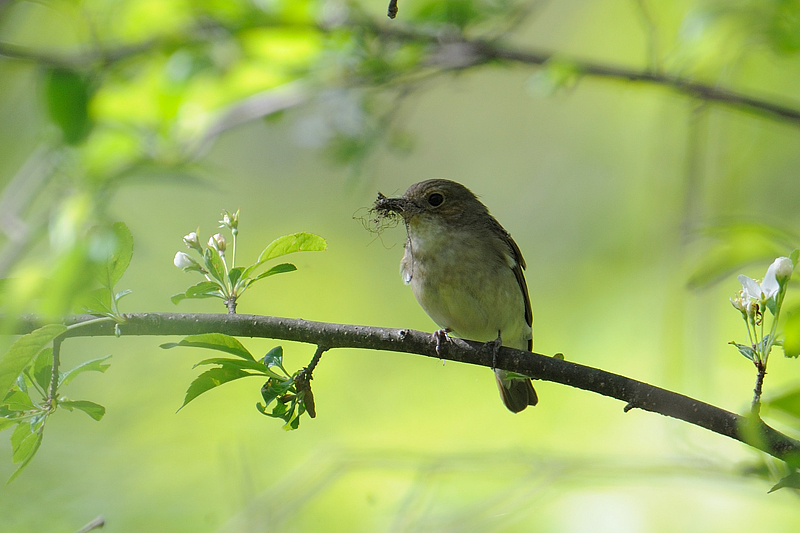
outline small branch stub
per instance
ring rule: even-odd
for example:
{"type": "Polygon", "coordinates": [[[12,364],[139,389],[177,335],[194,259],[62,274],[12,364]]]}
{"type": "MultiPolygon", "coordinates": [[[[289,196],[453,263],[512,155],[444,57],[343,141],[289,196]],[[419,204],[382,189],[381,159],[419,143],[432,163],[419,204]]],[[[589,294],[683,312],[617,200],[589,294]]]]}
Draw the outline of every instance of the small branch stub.
{"type": "Polygon", "coordinates": [[[302,394],[304,407],[311,419],[316,417],[315,403],[312,390],[311,389],[310,382],[313,378],[312,374],[320,360],[322,355],[328,348],[318,345],[314,355],[309,365],[298,373],[294,380],[298,395],[302,394]]]}
{"type": "Polygon", "coordinates": [[[398,12],[398,9],[397,0],[390,0],[388,7],[387,16],[391,19],[395,19],[398,12]]]}

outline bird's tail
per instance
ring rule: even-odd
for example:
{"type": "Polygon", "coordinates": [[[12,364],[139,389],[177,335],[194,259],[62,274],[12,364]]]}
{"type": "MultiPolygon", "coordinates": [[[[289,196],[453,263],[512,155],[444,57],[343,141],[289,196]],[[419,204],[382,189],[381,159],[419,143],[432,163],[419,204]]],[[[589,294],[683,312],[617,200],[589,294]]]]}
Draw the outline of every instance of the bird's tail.
{"type": "Polygon", "coordinates": [[[517,413],[523,410],[529,405],[536,405],[538,401],[537,395],[533,387],[531,379],[527,378],[510,378],[505,370],[495,370],[496,381],[504,404],[512,413],[517,413]]]}

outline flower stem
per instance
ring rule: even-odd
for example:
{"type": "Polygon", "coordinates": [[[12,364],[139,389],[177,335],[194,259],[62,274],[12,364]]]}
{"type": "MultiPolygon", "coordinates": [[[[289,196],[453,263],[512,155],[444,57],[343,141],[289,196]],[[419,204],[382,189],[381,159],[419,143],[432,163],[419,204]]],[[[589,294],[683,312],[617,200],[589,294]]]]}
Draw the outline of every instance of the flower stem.
{"type": "Polygon", "coordinates": [[[231,269],[235,268],[236,260],[236,255],[237,235],[238,231],[232,231],[232,256],[231,269]]]}

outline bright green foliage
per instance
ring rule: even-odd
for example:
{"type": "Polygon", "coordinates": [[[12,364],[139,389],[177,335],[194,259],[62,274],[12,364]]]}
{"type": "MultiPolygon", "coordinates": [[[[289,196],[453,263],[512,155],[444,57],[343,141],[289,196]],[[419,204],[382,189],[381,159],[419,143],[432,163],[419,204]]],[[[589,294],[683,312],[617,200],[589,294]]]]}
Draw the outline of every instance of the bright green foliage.
{"type": "Polygon", "coordinates": [[[795,418],[798,423],[800,423],[800,388],[791,390],[769,400],[768,404],[770,408],[778,410],[795,418]]]}
{"type": "Polygon", "coordinates": [[[186,299],[218,298],[223,300],[231,313],[234,312],[240,296],[256,281],[278,274],[297,270],[295,265],[288,263],[278,264],[257,275],[254,272],[269,261],[288,254],[304,251],[324,251],[328,244],[323,238],[313,234],[304,232],[287,235],[277,238],[264,249],[256,262],[246,267],[236,266],[236,250],[238,234],[239,211],[232,213],[224,211],[220,227],[228,228],[232,233],[231,257],[230,266],[226,260],[228,249],[227,240],[219,233],[209,239],[207,248],[203,247],[195,231],[184,236],[184,243],[201,257],[202,264],[184,252],[176,252],[174,265],[188,272],[198,272],[207,279],[190,287],[185,292],[173,295],[171,299],[174,304],[186,299]]]}
{"type": "Polygon", "coordinates": [[[90,416],[93,419],[97,421],[101,420],[105,413],[105,408],[102,406],[93,402],[82,400],[77,401],[63,400],[58,403],[59,405],[70,411],[76,409],[84,412],[90,416]]]}
{"type": "MultiPolygon", "coordinates": [[[[10,183],[35,142],[45,146],[34,161],[36,198],[3,217],[4,249],[10,280],[2,298],[3,316],[32,311],[60,318],[83,294],[78,310],[119,319],[118,301],[127,294],[89,276],[109,234],[90,229],[127,199],[124,189],[145,180],[196,185],[226,176],[231,157],[215,146],[212,169],[200,167],[219,135],[238,126],[237,118],[252,121],[248,139],[264,141],[300,115],[326,125],[315,140],[334,161],[351,166],[357,178],[371,174],[370,163],[381,164],[384,180],[405,180],[421,167],[377,160],[387,151],[407,153],[411,134],[420,136],[422,157],[435,152],[438,173],[451,171],[485,194],[493,186],[519,187],[519,229],[514,232],[536,275],[560,282],[556,296],[532,282],[536,313],[555,313],[566,331],[538,329],[539,339],[568,339],[571,358],[596,357],[600,366],[624,365],[629,351],[611,340],[580,350],[581,339],[617,328],[631,308],[639,312],[627,336],[639,345],[664,348],[663,359],[650,352],[636,362],[707,377],[709,400],[717,398],[719,370],[692,357],[728,324],[723,320],[693,321],[699,303],[682,290],[709,287],[746,267],[785,253],[800,242],[792,232],[743,219],[796,226],[794,122],[754,116],[663,87],[586,76],[582,60],[680,79],[797,107],[798,5],[796,0],[705,0],[693,2],[508,2],[504,0],[401,0],[398,20],[390,22],[381,13],[386,4],[312,1],[56,0],[52,2],[0,2],[2,54],[22,51],[0,59],[3,100],[0,122],[6,152],[0,161],[4,184],[10,183]],[[464,39],[552,56],[545,65],[525,65],[495,57],[483,58],[464,39]],[[584,207],[549,218],[545,207],[567,197],[577,206],[585,189],[595,190],[597,211],[584,207]],[[16,253],[7,221],[21,216],[32,231],[16,253]],[[583,336],[570,320],[588,309],[606,309],[583,336]],[[559,93],[556,102],[521,98],[523,76],[536,92],[559,93]],[[486,131],[498,142],[470,145],[486,131]],[[544,230],[526,244],[524,230],[537,227],[544,230]],[[486,93],[494,87],[508,89],[499,97],[486,93]],[[630,279],[616,292],[613,279],[630,279]],[[49,122],[34,132],[25,124],[49,122]],[[454,123],[460,131],[448,131],[442,123],[454,123]],[[468,104],[459,96],[476,94],[468,104]],[[456,87],[436,80],[456,80],[456,87]]],[[[290,263],[266,264],[254,272],[225,256],[204,253],[195,262],[210,275],[174,298],[226,298],[222,290],[295,269],[290,263]]],[[[39,389],[48,391],[53,351],[46,345],[29,363],[0,408],[0,429],[20,427],[9,413],[37,409],[39,389]]],[[[272,377],[263,390],[263,412],[294,424],[303,407],[292,403],[286,381],[272,377]]],[[[788,357],[800,355],[800,307],[786,299],[783,348],[788,357]]],[[[25,465],[41,442],[41,424],[15,438],[14,458],[25,465]]],[[[754,343],[740,336],[736,349],[753,362],[782,336],[766,334],[754,343]]],[[[158,230],[149,232],[151,253],[173,217],[181,216],[187,196],[176,194],[158,230]]],[[[201,363],[237,371],[259,371],[245,357],[228,354],[201,363]]],[[[426,449],[457,449],[458,440],[426,439],[426,449]]],[[[405,425],[391,419],[412,440],[426,417],[405,425]]],[[[367,302],[352,294],[345,306],[376,306],[374,290],[367,302]]],[[[342,435],[357,435],[361,417],[351,425],[339,424],[342,435]]],[[[108,368],[101,358],[85,364],[88,371],[108,368]]],[[[332,185],[334,174],[309,183],[309,187],[332,185]]],[[[276,182],[286,177],[278,165],[268,171],[276,182]]],[[[775,367],[767,378],[768,391],[780,377],[775,367]]],[[[493,206],[499,218],[515,203],[493,206]]],[[[513,433],[503,429],[504,443],[514,446],[513,433]]],[[[261,183],[247,182],[240,191],[258,190],[261,183]]],[[[767,300],[763,308],[775,314],[777,301],[767,300]]],[[[737,399],[750,395],[750,384],[737,391],[737,399]]],[[[427,400],[426,394],[415,389],[408,397],[427,400]]],[[[360,273],[351,260],[341,271],[360,273]]],[[[10,186],[3,199],[20,198],[10,186]]],[[[603,438],[592,447],[601,459],[603,438]]],[[[376,429],[375,443],[390,433],[376,429]]],[[[197,529],[188,519],[175,526],[197,529]]],[[[72,379],[60,372],[60,387],[72,379]]]]}
{"type": "Polygon", "coordinates": [[[310,389],[298,390],[296,379],[301,371],[289,375],[283,365],[283,352],[280,346],[273,348],[264,357],[257,361],[247,349],[235,338],[224,334],[215,333],[189,336],[177,343],[165,343],[160,347],[168,349],[180,346],[212,349],[235,355],[240,359],[220,358],[211,358],[200,361],[194,366],[217,365],[201,374],[190,384],[180,409],[202,394],[228,382],[247,377],[268,377],[260,391],[266,404],[258,403],[256,407],[264,415],[281,419],[285,422],[284,429],[298,429],[300,416],[307,411],[305,403],[309,401],[310,389]],[[271,411],[266,410],[273,401],[275,405],[271,411]]]}
{"type": "Polygon", "coordinates": [[[783,488],[789,488],[800,489],[800,473],[794,472],[783,478],[769,490],[770,493],[783,488]]]}
{"type": "Polygon", "coordinates": [[[19,465],[8,481],[9,483],[14,480],[31,461],[40,447],[42,441],[45,417],[31,419],[30,423],[26,422],[20,422],[11,436],[12,456],[12,461],[19,465]]]}
{"type": "Polygon", "coordinates": [[[111,226],[100,241],[105,247],[101,251],[103,259],[94,264],[94,277],[101,287],[91,291],[81,297],[78,306],[82,310],[89,313],[108,317],[113,319],[118,323],[124,321],[119,312],[118,303],[124,297],[132,292],[129,290],[115,291],[115,286],[129,266],[133,253],[133,239],[130,231],[124,223],[118,222],[111,226]]]}
{"type": "Polygon", "coordinates": [[[797,358],[800,354],[800,309],[795,308],[790,314],[785,324],[785,329],[783,345],[784,353],[787,357],[797,358]]]}
{"type": "MultiPolygon", "coordinates": [[[[106,362],[110,355],[86,361],[71,369],[64,371],[59,369],[53,382],[54,348],[49,346],[71,328],[80,328],[81,323],[68,327],[61,324],[48,324],[18,339],[0,359],[0,430],[17,425],[11,437],[13,462],[20,464],[9,481],[13,480],[32,459],[41,444],[45,425],[50,416],[61,406],[69,411],[78,410],[99,421],[105,415],[105,408],[97,403],[85,400],[71,400],[61,394],[61,389],[85,372],[105,372],[110,365],[106,362]]],[[[91,232],[95,249],[90,252],[97,258],[88,263],[89,272],[100,287],[83,293],[78,299],[78,308],[115,321],[117,326],[123,320],[117,304],[130,290],[115,291],[115,287],[130,264],[133,252],[133,239],[126,225],[119,222],[107,228],[95,228],[91,232]]]]}
{"type": "Polygon", "coordinates": [[[70,145],[80,144],[87,138],[92,128],[92,122],[89,116],[89,105],[92,91],[88,77],[75,71],[61,68],[53,68],[45,71],[44,76],[45,97],[49,116],[54,123],[60,128],[63,141],[70,145]]]}
{"type": "Polygon", "coordinates": [[[19,338],[0,359],[0,394],[6,394],[15,383],[22,372],[47,345],[67,330],[66,326],[59,324],[49,324],[19,338]]]}
{"type": "MultiPolygon", "coordinates": [[[[14,381],[14,387],[8,392],[0,403],[0,431],[17,425],[11,436],[12,460],[19,465],[9,481],[15,479],[33,458],[41,443],[46,422],[60,405],[69,411],[76,409],[84,412],[98,422],[105,414],[105,407],[93,402],[84,400],[71,400],[61,395],[51,396],[53,351],[50,347],[41,350],[14,381]]],[[[24,336],[7,354],[24,350],[34,351],[34,345],[48,344],[56,337],[67,330],[63,325],[49,325],[29,334],[38,340],[37,344],[32,342],[29,336],[24,336]]],[[[109,366],[105,361],[111,356],[106,356],[85,362],[67,371],[59,372],[56,391],[68,384],[77,376],[88,371],[104,372],[109,366]]]]}
{"type": "Polygon", "coordinates": [[[177,343],[166,343],[161,345],[162,348],[169,349],[177,346],[196,347],[218,350],[228,353],[247,360],[256,361],[250,353],[236,338],[220,333],[208,333],[188,336],[177,343]]]}
{"type": "Polygon", "coordinates": [[[59,381],[59,385],[62,386],[69,384],[74,378],[83,373],[93,371],[103,373],[110,367],[110,364],[105,362],[112,356],[110,355],[86,361],[67,371],[60,373],[59,381]]]}

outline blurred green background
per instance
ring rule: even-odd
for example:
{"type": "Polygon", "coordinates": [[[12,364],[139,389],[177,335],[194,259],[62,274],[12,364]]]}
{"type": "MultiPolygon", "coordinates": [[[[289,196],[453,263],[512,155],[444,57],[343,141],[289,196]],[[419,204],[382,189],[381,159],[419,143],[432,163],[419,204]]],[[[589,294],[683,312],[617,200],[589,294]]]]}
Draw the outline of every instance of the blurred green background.
{"type": "MultiPolygon", "coordinates": [[[[385,2],[72,0],[0,1],[0,228],[3,232],[2,274],[35,280],[2,303],[4,312],[64,312],[74,294],[49,280],[57,269],[77,279],[84,263],[69,261],[91,224],[125,220],[135,239],[134,259],[120,286],[135,291],[122,304],[123,311],[225,312],[218,300],[171,302],[168,297],[198,280],[170,264],[184,234],[199,226],[203,240],[216,231],[220,211],[241,208],[239,257],[252,260],[274,237],[303,230],[324,236],[329,250],[290,257],[300,271],[263,281],[243,296],[238,312],[432,331],[435,327],[399,279],[404,229],[372,233],[361,224],[378,191],[400,195],[411,183],[439,176],[470,186],[514,237],[525,256],[534,317],[535,350],[633,377],[741,413],[749,408],[755,372],[728,342],[747,336],[727,298],[740,288],[735,274],[760,277],[774,257],[790,253],[800,230],[800,124],[682,96],[666,87],[571,75],[580,59],[676,76],[800,108],[800,1],[734,1],[581,0],[523,3],[471,0],[401,0],[398,20],[385,19],[385,2]],[[472,60],[459,36],[557,55],[549,67],[472,60]]],[[[624,414],[618,401],[547,382],[536,384],[541,404],[516,416],[503,409],[489,370],[401,354],[340,349],[326,353],[313,377],[318,416],[291,433],[253,409],[261,382],[242,380],[210,392],[175,414],[205,352],[158,349],[169,338],[71,339],[63,345],[66,365],[112,353],[110,370],[77,379],[67,394],[104,404],[108,412],[100,424],[77,412],[52,417],[37,457],[17,480],[0,488],[0,530],[11,532],[72,532],[101,514],[112,532],[420,531],[643,532],[797,531],[800,508],[792,490],[766,493],[782,474],[780,466],[744,445],[678,421],[636,410],[624,414]]],[[[767,399],[798,387],[800,366],[776,353],[765,384],[767,399]]],[[[282,342],[291,370],[307,364],[314,347],[282,342]]],[[[767,408],[765,419],[796,438],[799,422],[767,408]]],[[[15,471],[6,442],[0,448],[0,479],[15,471]]],[[[264,354],[277,341],[242,339],[253,353],[264,354]]]]}

